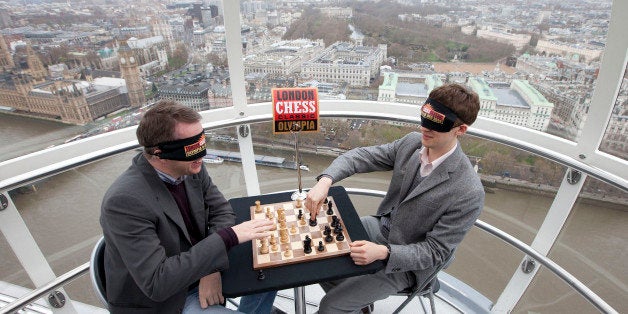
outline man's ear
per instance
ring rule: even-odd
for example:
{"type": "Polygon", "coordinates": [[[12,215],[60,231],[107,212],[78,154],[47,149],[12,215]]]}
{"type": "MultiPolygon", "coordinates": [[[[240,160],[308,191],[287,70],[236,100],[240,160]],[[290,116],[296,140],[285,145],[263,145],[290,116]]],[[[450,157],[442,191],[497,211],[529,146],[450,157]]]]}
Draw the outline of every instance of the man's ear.
{"type": "Polygon", "coordinates": [[[462,124],[461,126],[460,124],[458,131],[456,131],[456,135],[459,136],[464,135],[466,132],[468,128],[468,125],[464,124],[462,124]]]}

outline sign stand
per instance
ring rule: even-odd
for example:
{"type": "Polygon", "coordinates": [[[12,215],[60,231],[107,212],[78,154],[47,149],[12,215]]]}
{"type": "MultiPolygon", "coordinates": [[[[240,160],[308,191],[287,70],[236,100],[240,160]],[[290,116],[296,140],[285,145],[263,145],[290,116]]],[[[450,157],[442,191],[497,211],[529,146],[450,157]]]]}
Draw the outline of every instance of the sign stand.
{"type": "Polygon", "coordinates": [[[296,167],[298,180],[298,190],[294,192],[291,196],[291,200],[306,200],[306,193],[302,189],[301,163],[300,165],[301,160],[300,156],[299,143],[301,127],[299,123],[294,122],[290,128],[290,132],[294,135],[296,163],[296,167]]]}

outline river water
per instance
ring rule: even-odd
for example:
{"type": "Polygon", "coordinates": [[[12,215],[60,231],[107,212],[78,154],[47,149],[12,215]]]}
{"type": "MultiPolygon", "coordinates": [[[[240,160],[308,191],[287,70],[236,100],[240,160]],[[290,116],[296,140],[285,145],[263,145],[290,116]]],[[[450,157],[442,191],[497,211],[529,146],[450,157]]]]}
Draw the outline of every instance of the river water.
{"type": "MultiPolygon", "coordinates": [[[[32,234],[55,273],[59,275],[88,261],[91,249],[102,233],[98,222],[100,202],[108,186],[129,164],[136,151],[130,151],[62,173],[36,183],[33,188],[11,193],[12,198],[32,234]]],[[[550,252],[550,257],[601,296],[620,312],[628,312],[625,298],[628,293],[628,276],[624,262],[628,257],[625,249],[628,242],[628,208],[578,202],[557,242],[550,252]]],[[[524,255],[480,230],[473,228],[457,251],[455,261],[446,271],[473,287],[494,302],[518,267],[524,255]]],[[[485,207],[480,219],[502,229],[526,243],[531,244],[553,201],[551,197],[500,189],[486,195],[485,207]]],[[[82,127],[0,114],[0,161],[59,143],[84,131],[82,127]]],[[[535,312],[542,313],[568,312],[595,313],[594,309],[554,275],[543,268],[514,312],[521,313],[535,312]]],[[[246,196],[241,164],[226,162],[220,165],[206,164],[209,173],[227,198],[246,196]]],[[[261,192],[266,193],[295,189],[299,186],[295,170],[257,166],[261,192]]],[[[6,242],[5,237],[0,235],[0,280],[32,288],[32,284],[6,242]]],[[[386,191],[391,173],[371,173],[358,175],[340,182],[343,186],[386,191]]],[[[303,161],[312,171],[302,173],[303,188],[310,188],[315,182],[314,177],[331,162],[332,157],[310,154],[302,154],[303,161]]],[[[92,292],[89,279],[85,276],[66,286],[66,290],[74,300],[100,305],[92,292]]],[[[356,209],[361,215],[373,214],[380,199],[365,197],[351,197],[356,209]]],[[[279,156],[292,159],[293,152],[269,148],[255,148],[255,154],[279,156]]],[[[210,143],[211,148],[237,150],[236,144],[210,143]]]]}

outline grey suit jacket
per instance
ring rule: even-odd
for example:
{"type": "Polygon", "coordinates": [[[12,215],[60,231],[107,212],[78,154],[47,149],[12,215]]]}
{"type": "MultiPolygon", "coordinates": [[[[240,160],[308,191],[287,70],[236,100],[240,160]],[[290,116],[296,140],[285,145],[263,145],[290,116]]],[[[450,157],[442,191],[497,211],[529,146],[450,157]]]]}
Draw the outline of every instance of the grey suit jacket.
{"type": "Polygon", "coordinates": [[[228,260],[223,239],[214,231],[233,225],[235,221],[235,215],[229,203],[213,183],[204,166],[199,174],[188,176],[185,180],[186,189],[193,218],[204,238],[193,246],[176,202],[146,158],[140,153],[133,160],[132,164],[112,185],[106,193],[102,203],[100,220],[106,244],[105,257],[106,289],[110,312],[115,313],[177,313],[182,310],[189,287],[194,286],[200,278],[214,272],[228,268],[228,260]]]}
{"type": "Polygon", "coordinates": [[[417,177],[420,166],[420,158],[419,151],[422,146],[420,133],[412,132],[400,139],[383,145],[353,149],[338,157],[323,173],[332,176],[335,182],[357,173],[393,170],[393,175],[388,190],[377,211],[376,217],[392,213],[390,234],[387,241],[390,245],[391,251],[385,271],[391,273],[411,271],[419,281],[426,277],[451,254],[478,217],[483,207],[484,197],[484,190],[479,178],[459,144],[451,155],[417,186],[414,190],[410,191],[413,182],[417,177]]]}

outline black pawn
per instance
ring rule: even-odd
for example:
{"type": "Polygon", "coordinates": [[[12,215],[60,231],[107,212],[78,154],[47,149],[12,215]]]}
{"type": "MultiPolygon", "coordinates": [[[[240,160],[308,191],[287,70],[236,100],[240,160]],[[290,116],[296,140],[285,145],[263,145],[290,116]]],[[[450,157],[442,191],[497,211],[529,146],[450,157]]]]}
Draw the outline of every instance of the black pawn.
{"type": "Polygon", "coordinates": [[[343,228],[341,228],[343,227],[339,224],[338,223],[334,229],[334,234],[337,234],[342,233],[343,228]]]}
{"type": "Polygon", "coordinates": [[[309,224],[312,228],[313,227],[317,225],[317,220],[315,219],[312,220],[312,217],[310,217],[309,224]]]}
{"type": "Polygon", "coordinates": [[[325,197],[324,204],[328,204],[329,201],[327,197],[326,199],[325,197]]]}
{"type": "Polygon", "coordinates": [[[263,280],[265,279],[265,275],[263,271],[261,270],[259,270],[258,273],[257,279],[259,280],[263,280]]]}
{"type": "Polygon", "coordinates": [[[317,250],[321,252],[324,251],[325,248],[322,241],[319,241],[319,243],[317,249],[317,250]]]}
{"type": "Polygon", "coordinates": [[[325,226],[325,230],[323,232],[324,235],[329,235],[331,232],[331,228],[329,226],[325,226]]]}
{"type": "Polygon", "coordinates": [[[335,227],[338,223],[338,219],[336,215],[333,215],[332,218],[331,224],[330,222],[331,227],[335,227]]]}
{"type": "Polygon", "coordinates": [[[328,207],[331,211],[333,209],[333,205],[334,205],[332,201],[330,200],[328,203],[328,207]]]}
{"type": "Polygon", "coordinates": [[[336,240],[339,241],[343,241],[344,239],[344,235],[342,233],[338,233],[336,237],[336,240]]]}
{"type": "Polygon", "coordinates": [[[300,220],[302,218],[303,214],[301,209],[299,209],[297,219],[300,220]]]}
{"type": "Polygon", "coordinates": [[[324,241],[325,239],[325,242],[333,242],[333,236],[330,234],[329,234],[325,237],[324,241]]]}

